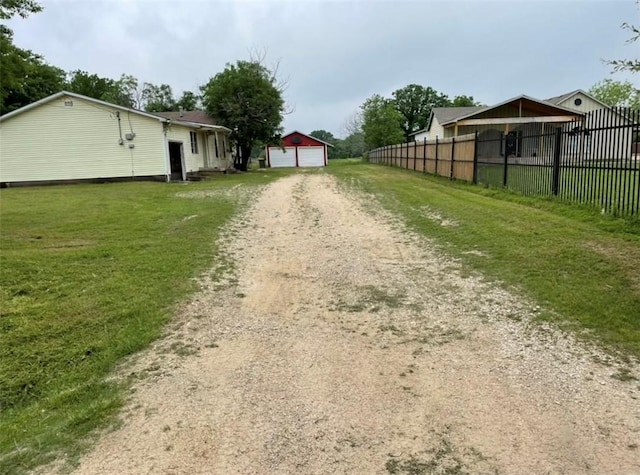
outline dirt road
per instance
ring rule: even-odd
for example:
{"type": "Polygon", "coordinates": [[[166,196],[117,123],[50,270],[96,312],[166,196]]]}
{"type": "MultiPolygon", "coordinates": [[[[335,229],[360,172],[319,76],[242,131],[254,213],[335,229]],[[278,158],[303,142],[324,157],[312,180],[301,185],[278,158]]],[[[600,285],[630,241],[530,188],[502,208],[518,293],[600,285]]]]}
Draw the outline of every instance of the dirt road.
{"type": "Polygon", "coordinates": [[[526,324],[537,308],[495,285],[464,272],[457,263],[440,256],[430,242],[412,234],[380,210],[365,210],[364,201],[339,187],[334,178],[323,174],[303,174],[284,178],[267,187],[251,209],[228,229],[225,246],[235,267],[223,281],[204,280],[202,289],[177,317],[167,337],[137,359],[127,371],[139,377],[120,428],[104,435],[75,471],[79,474],[403,474],[640,474],[640,390],[638,381],[620,381],[611,377],[618,369],[593,361],[608,358],[578,344],[555,329],[526,324]]]}

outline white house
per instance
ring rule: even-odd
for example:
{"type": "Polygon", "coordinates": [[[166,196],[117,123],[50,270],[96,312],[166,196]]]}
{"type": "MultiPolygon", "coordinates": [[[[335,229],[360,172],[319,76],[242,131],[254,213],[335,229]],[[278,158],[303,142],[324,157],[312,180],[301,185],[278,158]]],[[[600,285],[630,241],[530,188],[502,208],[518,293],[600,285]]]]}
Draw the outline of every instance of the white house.
{"type": "Polygon", "coordinates": [[[155,178],[165,180],[186,180],[188,173],[211,168],[225,169],[232,162],[229,139],[230,130],[215,123],[202,112],[155,114],[124,107],[70,92],[62,91],[0,117],[0,183],[4,186],[15,184],[102,180],[131,178],[136,179],[155,178]]]}

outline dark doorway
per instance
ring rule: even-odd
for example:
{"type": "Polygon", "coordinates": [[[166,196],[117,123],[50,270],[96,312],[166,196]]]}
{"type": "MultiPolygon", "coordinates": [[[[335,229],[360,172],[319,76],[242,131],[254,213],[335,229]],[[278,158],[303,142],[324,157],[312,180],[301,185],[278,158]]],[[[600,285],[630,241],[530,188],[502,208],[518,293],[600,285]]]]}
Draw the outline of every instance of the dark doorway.
{"type": "Polygon", "coordinates": [[[183,146],[181,142],[171,142],[170,140],[169,144],[170,171],[170,181],[181,181],[184,179],[183,174],[183,169],[182,148],[183,146]]]}

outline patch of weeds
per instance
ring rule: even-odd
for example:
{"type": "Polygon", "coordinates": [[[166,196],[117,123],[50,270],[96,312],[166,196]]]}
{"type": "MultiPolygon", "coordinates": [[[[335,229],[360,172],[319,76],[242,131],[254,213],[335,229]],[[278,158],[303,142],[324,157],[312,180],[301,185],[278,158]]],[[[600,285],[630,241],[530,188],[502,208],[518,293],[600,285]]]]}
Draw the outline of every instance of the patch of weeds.
{"type": "Polygon", "coordinates": [[[217,348],[220,346],[215,342],[210,342],[212,343],[204,344],[205,348],[217,348]]]}
{"type": "Polygon", "coordinates": [[[169,347],[170,351],[172,351],[177,355],[183,357],[194,355],[198,352],[198,348],[190,344],[185,344],[181,342],[174,342],[169,347]]]}
{"type": "Polygon", "coordinates": [[[374,286],[366,286],[362,288],[364,294],[364,298],[367,302],[382,305],[392,309],[399,308],[402,304],[402,297],[398,294],[393,294],[374,286]]]}
{"type": "Polygon", "coordinates": [[[469,473],[464,468],[464,464],[458,457],[453,454],[453,448],[451,444],[447,439],[443,439],[441,445],[435,452],[431,458],[427,460],[423,460],[413,455],[403,460],[396,458],[388,460],[385,466],[389,474],[423,475],[427,475],[439,473],[450,475],[468,475],[469,473]]]}
{"type": "Polygon", "coordinates": [[[427,334],[405,340],[401,342],[402,344],[413,343],[436,345],[441,346],[457,340],[462,340],[466,338],[466,334],[456,328],[445,328],[438,326],[427,329],[427,334]]]}
{"type": "Polygon", "coordinates": [[[510,319],[511,320],[519,322],[522,321],[522,316],[514,313],[508,313],[507,315],[506,313],[506,318],[510,319]]]}
{"type": "Polygon", "coordinates": [[[620,381],[626,382],[631,381],[637,381],[638,379],[631,371],[629,368],[621,367],[622,368],[618,368],[618,372],[611,375],[611,378],[616,379],[620,381]]]}
{"type": "MultiPolygon", "coordinates": [[[[437,448],[418,454],[413,454],[406,458],[392,457],[386,463],[385,467],[389,474],[416,475],[469,475],[476,472],[481,467],[491,470],[488,460],[481,452],[474,448],[468,448],[459,453],[447,437],[443,435],[437,448]],[[469,465],[473,465],[476,469],[472,471],[469,465]]],[[[498,473],[498,469],[492,468],[493,473],[498,473]]],[[[487,473],[485,469],[482,473],[487,473]]]]}
{"type": "Polygon", "coordinates": [[[378,329],[382,332],[386,332],[388,331],[397,336],[401,335],[403,332],[399,328],[392,324],[388,325],[380,325],[378,329]]]}
{"type": "Polygon", "coordinates": [[[605,357],[602,357],[596,354],[597,355],[593,355],[592,360],[593,362],[609,367],[611,367],[613,364],[611,360],[605,357]]]}
{"type": "Polygon", "coordinates": [[[362,312],[366,310],[365,304],[359,302],[353,303],[349,303],[339,300],[329,309],[335,311],[341,311],[351,313],[357,313],[362,312]]]}

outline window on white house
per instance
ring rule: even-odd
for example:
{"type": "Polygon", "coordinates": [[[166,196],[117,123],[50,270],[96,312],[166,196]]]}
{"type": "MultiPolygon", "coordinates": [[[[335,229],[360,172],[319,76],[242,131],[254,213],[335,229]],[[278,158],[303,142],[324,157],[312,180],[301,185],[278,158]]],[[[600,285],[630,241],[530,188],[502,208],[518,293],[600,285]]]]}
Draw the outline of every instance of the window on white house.
{"type": "Polygon", "coordinates": [[[191,146],[191,150],[192,154],[198,154],[198,146],[197,133],[192,131],[190,134],[191,146]]]}
{"type": "Polygon", "coordinates": [[[220,157],[219,152],[217,136],[218,135],[214,136],[214,140],[215,148],[216,157],[220,157]]]}

